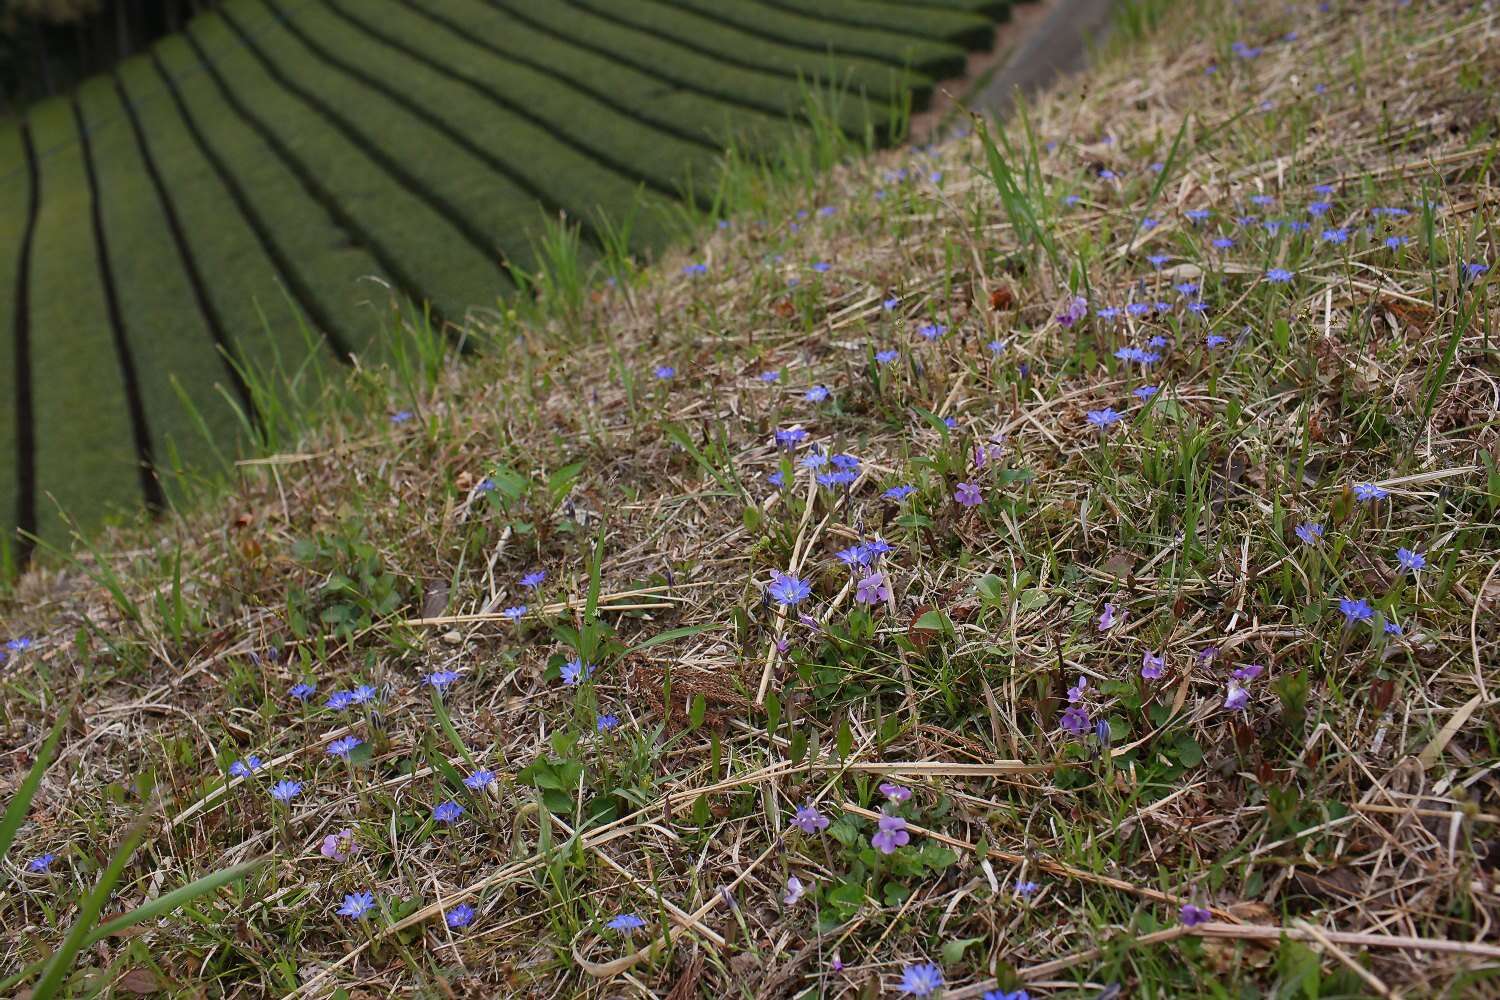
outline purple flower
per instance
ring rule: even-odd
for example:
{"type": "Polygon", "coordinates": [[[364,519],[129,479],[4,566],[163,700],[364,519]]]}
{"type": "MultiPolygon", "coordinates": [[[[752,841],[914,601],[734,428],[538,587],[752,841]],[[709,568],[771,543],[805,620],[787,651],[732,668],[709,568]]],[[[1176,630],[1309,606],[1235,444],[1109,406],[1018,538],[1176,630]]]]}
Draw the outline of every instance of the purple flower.
{"type": "Polygon", "coordinates": [[[912,495],[916,491],[915,487],[908,485],[899,485],[888,489],[882,494],[884,498],[901,501],[912,495]]]}
{"type": "Polygon", "coordinates": [[[1217,237],[1211,241],[1211,245],[1216,249],[1228,249],[1234,247],[1234,239],[1226,237],[1217,237]]]}
{"type": "Polygon", "coordinates": [[[1073,686],[1069,687],[1067,693],[1067,701],[1071,704],[1076,704],[1080,703],[1088,686],[1088,681],[1086,677],[1080,676],[1077,683],[1073,686]]]}
{"type": "Polygon", "coordinates": [[[355,831],[351,828],[344,828],[337,832],[326,835],[321,844],[320,853],[325,857],[336,862],[342,863],[358,852],[359,848],[355,838],[355,831]]]}
{"type": "Polygon", "coordinates": [[[878,789],[886,798],[889,802],[898,804],[909,800],[912,793],[909,788],[889,782],[883,782],[878,785],[878,789]]]}
{"type": "Polygon", "coordinates": [[[676,373],[675,367],[663,365],[655,368],[654,373],[655,377],[661,380],[668,380],[674,377],[676,373]]]}
{"type": "Polygon", "coordinates": [[[444,824],[451,824],[457,821],[467,812],[461,804],[451,800],[438,804],[433,810],[433,819],[444,824]]]}
{"type": "Polygon", "coordinates": [[[1234,670],[1231,675],[1233,678],[1242,682],[1246,682],[1256,679],[1264,670],[1263,664],[1248,664],[1234,670]]]}
{"type": "Polygon", "coordinates": [[[775,440],[778,445],[790,451],[797,444],[806,439],[807,431],[798,425],[787,429],[778,429],[775,433],[775,440]]]}
{"type": "Polygon", "coordinates": [[[467,904],[460,904],[445,912],[445,923],[451,929],[458,930],[469,926],[473,921],[475,914],[473,907],[467,904]]]}
{"type": "Polygon", "coordinates": [[[1360,483],[1353,486],[1353,493],[1357,499],[1364,502],[1376,501],[1384,499],[1389,495],[1387,490],[1370,483],[1360,483]]]}
{"type": "Polygon", "coordinates": [[[927,997],[942,988],[944,981],[942,971],[937,965],[930,963],[921,963],[907,966],[903,969],[901,987],[903,993],[920,997],[927,997]]]}
{"type": "Polygon", "coordinates": [[[300,794],[303,788],[302,783],[292,780],[283,780],[276,783],[270,791],[271,796],[276,800],[284,803],[289,802],[300,794]]]}
{"type": "Polygon", "coordinates": [[[1319,201],[1308,204],[1308,213],[1315,217],[1321,216],[1327,213],[1332,207],[1332,203],[1325,201],[1319,201]]]}
{"type": "Polygon", "coordinates": [[[895,350],[878,351],[875,355],[876,361],[881,364],[887,364],[896,360],[899,356],[899,352],[895,350]]]}
{"type": "Polygon", "coordinates": [[[457,671],[448,670],[434,671],[425,679],[429,685],[440,692],[445,690],[460,679],[461,675],[457,671]]]}
{"type": "Polygon", "coordinates": [[[1070,327],[1084,318],[1087,314],[1087,302],[1082,296],[1076,296],[1054,317],[1060,326],[1070,327]]]}
{"type": "Polygon", "coordinates": [[[1090,728],[1090,720],[1087,710],[1079,705],[1070,705],[1063,713],[1060,719],[1060,727],[1075,736],[1081,737],[1090,728]]]}
{"type": "Polygon", "coordinates": [[[1149,650],[1143,653],[1143,660],[1140,672],[1142,677],[1149,680],[1158,680],[1163,676],[1165,663],[1164,656],[1153,655],[1149,650]]]}
{"type": "Polygon", "coordinates": [[[593,665],[584,663],[581,658],[575,658],[564,663],[560,670],[560,677],[566,686],[576,686],[591,676],[593,665]]]}
{"type": "Polygon", "coordinates": [[[362,745],[363,739],[350,735],[331,742],[327,747],[326,751],[328,755],[338,757],[347,761],[350,755],[358,746],[362,745]]]}
{"type": "Polygon", "coordinates": [[[1159,389],[1155,386],[1145,385],[1147,386],[1141,386],[1133,390],[1133,395],[1143,401],[1148,400],[1158,393],[1159,389]]]}
{"type": "Polygon", "coordinates": [[[808,804],[797,807],[792,824],[800,829],[804,834],[813,835],[827,828],[830,822],[828,818],[822,815],[813,804],[808,804]]]}
{"type": "Polygon", "coordinates": [[[892,297],[883,301],[882,306],[884,310],[891,311],[897,308],[900,303],[899,297],[892,297]]]}
{"type": "Polygon", "coordinates": [[[596,733],[607,733],[618,727],[620,721],[618,716],[611,714],[599,714],[596,720],[596,733]]]}
{"type": "Polygon", "coordinates": [[[1344,615],[1348,624],[1352,624],[1372,618],[1374,613],[1372,608],[1366,600],[1362,599],[1340,598],[1339,603],[1340,610],[1344,615]]]}
{"type": "Polygon", "coordinates": [[[976,506],[983,502],[979,485],[972,483],[959,483],[954,496],[955,501],[962,506],[969,507],[976,506]]]}
{"type": "Polygon", "coordinates": [[[48,852],[30,859],[26,863],[26,870],[33,873],[45,873],[49,871],[57,856],[53,853],[48,852]]]}
{"type": "Polygon", "coordinates": [[[689,276],[695,276],[707,273],[709,267],[704,263],[694,263],[686,265],[682,269],[682,274],[689,276]]]}
{"type": "Polygon", "coordinates": [[[1102,632],[1110,629],[1118,622],[1123,622],[1129,612],[1120,612],[1117,618],[1115,606],[1111,603],[1106,603],[1098,619],[1098,630],[1102,632]]]}
{"type": "Polygon", "coordinates": [[[1294,530],[1297,537],[1305,544],[1311,545],[1316,543],[1323,537],[1324,529],[1320,523],[1308,522],[1297,526],[1294,530]]]}
{"type": "Polygon", "coordinates": [[[1194,927],[1207,922],[1212,919],[1211,913],[1206,909],[1198,907],[1192,904],[1184,904],[1179,911],[1180,920],[1185,926],[1194,927]]]}
{"type": "Polygon", "coordinates": [[[871,839],[872,846],[876,847],[881,853],[889,855],[910,842],[910,835],[906,829],[906,820],[898,816],[882,814],[878,822],[878,829],[871,839]]]}
{"type": "Polygon", "coordinates": [[[918,328],[918,334],[926,340],[930,341],[934,341],[947,333],[947,326],[940,324],[925,324],[918,328]]]}
{"type": "Polygon", "coordinates": [[[1091,410],[1087,412],[1087,419],[1090,424],[1101,429],[1107,428],[1122,419],[1122,414],[1110,407],[1097,410],[1091,410]]]}
{"type": "Polygon", "coordinates": [[[231,777],[243,778],[250,776],[263,767],[263,761],[257,755],[250,755],[242,760],[235,760],[229,767],[228,772],[231,777]]]}
{"type": "Polygon", "coordinates": [[[759,380],[767,384],[773,384],[779,381],[781,374],[779,370],[769,370],[762,372],[759,376],[759,380]]]}
{"type": "Polygon", "coordinates": [[[607,922],[606,926],[610,929],[627,936],[645,926],[645,921],[637,915],[632,913],[624,913],[616,916],[607,922]]]}
{"type": "Polygon", "coordinates": [[[513,622],[517,622],[526,615],[529,609],[527,605],[522,604],[507,608],[502,611],[502,615],[509,620],[513,622]]]}
{"type": "Polygon", "coordinates": [[[1031,1000],[1030,994],[1027,990],[1008,991],[994,990],[987,991],[982,995],[981,1000],[1031,1000]]]}
{"type": "Polygon", "coordinates": [[[822,261],[818,261],[811,265],[811,269],[817,273],[826,273],[831,269],[832,265],[828,262],[822,261]]]}
{"type": "Polygon", "coordinates": [[[787,878],[786,891],[782,902],[787,906],[793,906],[801,899],[807,887],[794,875],[787,878]]]}
{"type": "Polygon", "coordinates": [[[766,589],[771,598],[784,607],[794,607],[809,596],[811,592],[808,584],[794,576],[775,572],[771,582],[766,589]]]}
{"type": "Polygon", "coordinates": [[[1288,283],[1292,281],[1294,275],[1291,271],[1281,268],[1273,268],[1266,272],[1266,280],[1272,283],[1288,283]]]}
{"type": "Polygon", "coordinates": [[[1015,894],[1027,900],[1039,890],[1039,884],[1033,881],[1026,881],[1018,880],[1015,885],[1015,894]]]}
{"type": "Polygon", "coordinates": [[[339,915],[352,919],[362,919],[375,908],[375,901],[372,892],[363,892],[345,895],[343,903],[337,911],[339,915]]]}
{"type": "Polygon", "coordinates": [[[829,398],[830,394],[828,389],[821,385],[815,385],[806,391],[805,398],[809,401],[815,403],[823,402],[829,398]]]}
{"type": "Polygon", "coordinates": [[[986,345],[988,350],[995,355],[1002,353],[1007,348],[1007,342],[1002,340],[997,339],[991,341],[986,345]]]}
{"type": "Polygon", "coordinates": [[[873,572],[858,581],[855,600],[860,603],[871,605],[883,603],[891,597],[891,591],[883,574],[879,572],[873,572]]]}
{"type": "Polygon", "coordinates": [[[392,424],[398,425],[403,424],[413,419],[414,414],[408,410],[402,410],[391,415],[389,419],[392,424]]]}
{"type": "Polygon", "coordinates": [[[495,774],[489,769],[479,769],[464,779],[464,785],[472,791],[481,791],[485,789],[495,781],[495,774]]]}
{"type": "Polygon", "coordinates": [[[1414,574],[1426,567],[1426,560],[1424,556],[1412,550],[1403,547],[1397,549],[1397,559],[1399,567],[1403,570],[1414,574]]]}
{"type": "Polygon", "coordinates": [[[1184,214],[1189,220],[1195,223],[1200,223],[1205,221],[1212,216],[1211,210],[1203,209],[1189,209],[1184,214]]]}
{"type": "Polygon", "coordinates": [[[521,578],[519,582],[522,587],[533,590],[539,588],[546,578],[546,571],[538,570],[527,574],[521,578]]]}

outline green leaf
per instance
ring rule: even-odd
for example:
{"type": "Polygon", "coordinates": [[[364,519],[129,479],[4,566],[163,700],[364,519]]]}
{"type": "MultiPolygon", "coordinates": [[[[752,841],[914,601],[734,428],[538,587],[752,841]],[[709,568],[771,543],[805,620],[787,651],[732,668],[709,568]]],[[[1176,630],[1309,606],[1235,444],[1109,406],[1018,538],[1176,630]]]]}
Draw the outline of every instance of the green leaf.
{"type": "Polygon", "coordinates": [[[565,466],[553,472],[548,478],[546,487],[552,507],[556,507],[568,493],[584,467],[584,462],[576,462],[565,466]]]}
{"type": "Polygon", "coordinates": [[[944,943],[941,948],[941,953],[944,965],[953,965],[961,962],[968,948],[983,941],[982,937],[950,940],[944,943]]]}
{"type": "Polygon", "coordinates": [[[998,605],[1004,603],[1007,588],[1004,580],[999,576],[992,574],[986,574],[976,583],[976,590],[982,600],[988,603],[998,605]]]}
{"type": "Polygon", "coordinates": [[[7,856],[15,836],[27,813],[46,769],[51,763],[72,709],[70,704],[62,710],[45,740],[28,774],[8,804],[4,816],[0,820],[0,857],[7,856]]]}
{"type": "Polygon", "coordinates": [[[1196,740],[1191,737],[1183,737],[1176,745],[1178,759],[1181,764],[1190,768],[1195,767],[1202,763],[1203,757],[1203,752],[1196,740]]]}
{"type": "Polygon", "coordinates": [[[692,696],[689,705],[689,727],[695,729],[702,725],[706,715],[706,697],[701,693],[697,693],[692,696]]]}
{"type": "Polygon", "coordinates": [[[840,725],[836,739],[836,746],[837,756],[841,759],[847,758],[852,749],[853,738],[852,731],[846,718],[840,725]]]}
{"type": "Polygon", "coordinates": [[[716,623],[696,626],[686,626],[672,629],[654,636],[624,651],[628,654],[637,652],[678,639],[697,635],[717,627],[716,623]]]}
{"type": "Polygon", "coordinates": [[[1049,603],[1051,599],[1047,592],[1039,588],[1029,588],[1020,595],[1019,602],[1021,609],[1027,611],[1037,610],[1049,603]]]}

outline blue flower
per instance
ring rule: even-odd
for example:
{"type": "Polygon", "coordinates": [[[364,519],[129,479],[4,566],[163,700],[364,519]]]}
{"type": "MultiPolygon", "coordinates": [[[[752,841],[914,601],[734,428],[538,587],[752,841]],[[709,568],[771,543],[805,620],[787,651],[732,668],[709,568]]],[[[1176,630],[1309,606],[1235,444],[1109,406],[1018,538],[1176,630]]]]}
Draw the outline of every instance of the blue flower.
{"type": "Polygon", "coordinates": [[[1205,345],[1210,349],[1219,347],[1227,343],[1227,338],[1221,335],[1211,334],[1205,338],[1205,345]]]}
{"type": "Polygon", "coordinates": [[[1365,599],[1340,598],[1339,603],[1340,610],[1344,615],[1348,624],[1352,624],[1372,618],[1374,613],[1373,609],[1365,599]]]}
{"type": "Polygon", "coordinates": [[[887,364],[896,360],[899,356],[899,352],[895,350],[884,350],[876,353],[875,356],[876,361],[881,364],[887,364]]]}
{"type": "Polygon", "coordinates": [[[767,474],[767,479],[771,484],[779,489],[784,487],[785,481],[782,471],[778,469],[767,474]]]}
{"type": "Polygon", "coordinates": [[[997,990],[987,991],[982,995],[981,1000],[1031,1000],[1029,992],[1025,989],[1013,991],[1005,991],[997,990]]]}
{"type": "Polygon", "coordinates": [[[898,485],[888,489],[881,495],[885,498],[898,501],[902,501],[916,492],[916,488],[909,485],[898,485]]]}
{"type": "Polygon", "coordinates": [[[1122,419],[1122,414],[1110,407],[1106,407],[1102,409],[1088,411],[1086,416],[1089,423],[1094,426],[1102,429],[1110,426],[1122,419]]]}
{"type": "Polygon", "coordinates": [[[1191,209],[1184,212],[1187,218],[1195,223],[1200,223],[1205,221],[1211,217],[1212,211],[1205,209],[1191,209]]]}
{"type": "Polygon", "coordinates": [[[940,324],[923,324],[917,331],[920,336],[929,341],[934,341],[947,333],[947,327],[940,324]]]}
{"type": "Polygon", "coordinates": [[[813,469],[817,469],[822,467],[827,464],[828,458],[826,454],[820,450],[815,450],[807,452],[799,464],[804,468],[813,469]]]}
{"type": "Polygon", "coordinates": [[[35,873],[45,873],[49,871],[57,856],[53,853],[48,852],[30,859],[26,864],[26,870],[35,873]]]}
{"type": "Polygon", "coordinates": [[[1359,483],[1354,485],[1353,492],[1357,499],[1364,502],[1376,501],[1384,499],[1389,495],[1387,490],[1370,483],[1359,483]]]}
{"type": "Polygon", "coordinates": [[[263,761],[257,755],[250,755],[242,760],[236,760],[230,764],[228,772],[231,777],[249,777],[264,766],[263,761]]]}
{"type": "Polygon", "coordinates": [[[863,545],[855,545],[835,553],[836,557],[847,566],[852,567],[863,566],[869,559],[869,555],[863,545]]]}
{"type": "Polygon", "coordinates": [[[351,753],[364,742],[356,736],[350,735],[331,742],[326,749],[328,755],[348,760],[351,753]]]}
{"type": "Polygon", "coordinates": [[[560,671],[560,677],[567,686],[576,686],[591,676],[593,665],[584,663],[580,658],[575,658],[564,663],[560,671]]]}
{"type": "Polygon", "coordinates": [[[375,699],[377,695],[377,690],[372,686],[368,684],[361,684],[349,693],[350,704],[362,704],[367,703],[375,699]]]}
{"type": "Polygon", "coordinates": [[[1297,537],[1305,544],[1311,545],[1317,543],[1323,536],[1324,530],[1322,525],[1314,522],[1309,522],[1298,525],[1294,530],[1297,537]]]}
{"type": "Polygon", "coordinates": [[[325,701],[325,707],[335,711],[341,711],[348,708],[353,703],[351,692],[345,691],[336,691],[329,696],[325,701]]]}
{"type": "Polygon", "coordinates": [[[495,774],[489,769],[480,769],[465,778],[463,782],[465,786],[472,791],[482,791],[495,781],[495,774]]]}
{"type": "Polygon", "coordinates": [[[1021,897],[1028,899],[1037,892],[1039,888],[1039,884],[1033,881],[1026,881],[1018,880],[1015,885],[1015,894],[1021,897]]]}
{"type": "Polygon", "coordinates": [[[1426,558],[1419,553],[1407,548],[1402,547],[1397,549],[1397,558],[1398,564],[1401,569],[1414,574],[1426,567],[1426,558]]]}
{"type": "Polygon", "coordinates": [[[502,616],[516,623],[528,613],[528,606],[523,604],[507,608],[502,611],[502,616]]]}
{"type": "Polygon", "coordinates": [[[767,384],[773,384],[779,381],[781,374],[779,370],[770,370],[760,373],[759,380],[767,384]]]}
{"type": "Polygon", "coordinates": [[[1103,308],[1097,309],[1095,314],[1097,318],[1108,320],[1114,320],[1120,313],[1120,308],[1111,306],[1103,308]]]}
{"type": "Polygon", "coordinates": [[[637,915],[632,913],[624,913],[616,916],[607,922],[606,926],[610,929],[620,933],[628,935],[645,926],[645,921],[637,915]]]}
{"type": "Polygon", "coordinates": [[[1489,271],[1489,265],[1476,262],[1470,262],[1465,264],[1465,274],[1468,279],[1472,280],[1489,271]]]}
{"type": "Polygon", "coordinates": [[[789,450],[796,444],[806,439],[807,435],[806,430],[799,426],[785,429],[778,429],[774,435],[776,443],[780,446],[789,450]]]}
{"type": "Polygon", "coordinates": [[[830,460],[833,466],[840,469],[847,470],[856,469],[860,463],[860,459],[852,454],[844,453],[837,453],[831,456],[830,460]]]}
{"type": "Polygon", "coordinates": [[[1268,195],[1258,194],[1250,196],[1249,201],[1253,204],[1262,207],[1273,204],[1275,199],[1268,195]]]}
{"type": "Polygon", "coordinates": [[[289,802],[300,794],[303,787],[302,783],[292,780],[281,780],[272,787],[270,794],[276,800],[284,803],[289,802]]]}
{"type": "Polygon", "coordinates": [[[1342,228],[1327,229],[1322,232],[1320,237],[1323,242],[1338,244],[1342,244],[1347,241],[1349,233],[1347,229],[1342,228]]]}
{"type": "Polygon", "coordinates": [[[438,804],[433,810],[433,819],[438,822],[452,824],[461,818],[466,812],[463,806],[452,800],[438,804]]]}
{"type": "Polygon", "coordinates": [[[354,919],[361,919],[376,907],[373,892],[362,892],[345,895],[343,903],[337,911],[339,915],[354,919]]]}
{"type": "Polygon", "coordinates": [[[900,302],[899,297],[893,297],[883,301],[882,306],[885,311],[892,311],[898,307],[900,302]]]}
{"type": "Polygon", "coordinates": [[[1002,353],[1007,348],[1007,342],[1002,340],[997,339],[991,341],[986,345],[988,350],[995,355],[1002,353]]]}
{"type": "Polygon", "coordinates": [[[1147,257],[1148,262],[1157,270],[1161,269],[1170,259],[1169,255],[1155,254],[1147,257]]]}
{"type": "Polygon", "coordinates": [[[538,570],[529,573],[522,577],[519,582],[522,587],[533,590],[539,588],[546,578],[546,571],[538,570]]]}
{"type": "Polygon", "coordinates": [[[1393,250],[1397,250],[1410,241],[1405,237],[1391,236],[1384,239],[1384,246],[1388,249],[1393,250]]]}
{"type": "Polygon", "coordinates": [[[466,927],[474,920],[475,910],[469,904],[460,904],[445,912],[445,923],[451,929],[458,930],[466,927]]]}
{"type": "Polygon", "coordinates": [[[411,420],[414,415],[411,410],[403,410],[392,414],[389,419],[392,424],[400,425],[411,420]]]}
{"type": "Polygon", "coordinates": [[[1323,201],[1309,203],[1308,210],[1309,214],[1316,217],[1326,214],[1330,210],[1332,206],[1331,202],[1323,201]]]}
{"type": "Polygon", "coordinates": [[[824,386],[820,385],[816,385],[807,390],[806,395],[807,400],[814,403],[822,402],[828,399],[830,395],[829,390],[824,386]]]}
{"type": "Polygon", "coordinates": [[[1217,249],[1228,249],[1234,247],[1234,239],[1227,237],[1217,237],[1211,241],[1211,245],[1217,249]]]}
{"type": "Polygon", "coordinates": [[[1382,628],[1385,635],[1401,636],[1403,632],[1402,626],[1392,621],[1387,621],[1382,628]]]}
{"type": "Polygon", "coordinates": [[[684,275],[693,276],[706,274],[708,270],[707,264],[702,263],[693,263],[683,267],[682,272],[684,275]]]}
{"type": "Polygon", "coordinates": [[[1266,272],[1266,278],[1269,282],[1276,283],[1288,283],[1292,281],[1294,275],[1291,271],[1281,268],[1273,268],[1266,272]]]}
{"type": "Polygon", "coordinates": [[[655,377],[662,380],[670,379],[675,376],[676,372],[675,368],[671,366],[663,365],[655,368],[654,371],[655,377]]]}
{"type": "Polygon", "coordinates": [[[829,262],[819,261],[811,265],[811,269],[815,272],[820,273],[825,273],[830,270],[832,265],[829,262]]]}
{"type": "Polygon", "coordinates": [[[620,720],[616,715],[610,714],[599,714],[596,720],[596,733],[606,733],[618,727],[620,720]]]}
{"type": "Polygon", "coordinates": [[[767,588],[767,593],[783,607],[794,607],[809,596],[811,592],[808,584],[794,576],[778,573],[773,573],[772,581],[767,588]]]}
{"type": "Polygon", "coordinates": [[[1133,392],[1133,395],[1142,400],[1148,400],[1158,393],[1158,387],[1149,385],[1137,387],[1133,392]]]}
{"type": "Polygon", "coordinates": [[[306,702],[316,691],[316,686],[313,684],[302,682],[292,686],[289,690],[289,695],[296,700],[306,702]]]}
{"type": "Polygon", "coordinates": [[[907,966],[903,969],[901,986],[903,993],[921,997],[929,996],[942,988],[944,981],[942,971],[937,965],[930,963],[920,963],[907,966]]]}
{"type": "Polygon", "coordinates": [[[1322,195],[1330,195],[1334,193],[1336,187],[1326,184],[1317,184],[1319,185],[1314,185],[1312,189],[1314,193],[1322,195]]]}
{"type": "Polygon", "coordinates": [[[427,683],[438,691],[444,691],[459,680],[461,676],[458,672],[450,670],[433,671],[426,679],[427,683]]]}

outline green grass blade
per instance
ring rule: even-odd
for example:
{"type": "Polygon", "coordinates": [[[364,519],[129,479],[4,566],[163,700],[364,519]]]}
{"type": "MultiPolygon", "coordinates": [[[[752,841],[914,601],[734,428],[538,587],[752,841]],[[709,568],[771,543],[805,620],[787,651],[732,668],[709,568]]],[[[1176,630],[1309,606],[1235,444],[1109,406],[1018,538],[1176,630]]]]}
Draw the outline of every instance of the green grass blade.
{"type": "Polygon", "coordinates": [[[72,709],[70,705],[63,709],[45,740],[32,767],[19,788],[12,797],[0,822],[0,857],[8,854],[18,830],[24,820],[46,769],[51,763],[72,709]]]}

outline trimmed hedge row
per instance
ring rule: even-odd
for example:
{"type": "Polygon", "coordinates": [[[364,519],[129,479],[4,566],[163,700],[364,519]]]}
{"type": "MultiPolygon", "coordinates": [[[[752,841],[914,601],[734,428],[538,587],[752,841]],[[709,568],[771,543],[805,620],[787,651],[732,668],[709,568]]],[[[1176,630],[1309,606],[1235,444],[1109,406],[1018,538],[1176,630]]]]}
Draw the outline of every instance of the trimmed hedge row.
{"type": "Polygon", "coordinates": [[[89,152],[94,166],[107,253],[126,344],[134,360],[139,389],[145,405],[152,452],[165,485],[172,485],[165,473],[183,463],[199,469],[211,465],[216,450],[183,410],[182,395],[203,420],[209,432],[233,454],[237,423],[223,392],[244,406],[218,337],[216,318],[205,314],[195,297],[187,272],[112,79],[94,76],[78,89],[76,100],[89,133],[89,152]]]}
{"type": "Polygon", "coordinates": [[[388,295],[377,281],[401,285],[400,270],[387,268],[360,238],[331,214],[325,200],[308,188],[287,157],[268,141],[260,128],[244,119],[219,88],[217,76],[205,70],[189,43],[181,36],[169,38],[153,52],[155,68],[188,129],[229,190],[236,190],[285,257],[296,264],[296,271],[317,294],[350,351],[361,352],[374,332],[371,304],[381,308],[388,295]]]}
{"type": "MultiPolygon", "coordinates": [[[[330,6],[351,17],[356,9],[367,18],[382,40],[349,29],[349,21],[324,22],[321,11],[305,12],[306,26],[333,41],[340,26],[349,45],[341,54],[357,56],[375,72],[401,80],[403,89],[433,109],[433,120],[466,137],[491,160],[521,180],[532,193],[517,200],[511,224],[529,246],[543,234],[543,216],[561,209],[596,233],[603,225],[604,206],[630,205],[641,185],[641,172],[649,168],[663,187],[673,182],[671,175],[651,153],[653,144],[670,151],[668,155],[707,157],[704,147],[635,125],[626,132],[618,118],[597,102],[564,89],[531,69],[511,64],[478,45],[458,39],[405,6],[383,0],[358,0],[358,4],[330,0],[330,6]],[[403,40],[404,53],[387,42],[403,40]]],[[[664,243],[673,201],[657,191],[640,191],[643,234],[653,247],[664,243]]]]}
{"type": "Polygon", "coordinates": [[[908,66],[935,79],[962,73],[967,57],[963,47],[909,34],[833,23],[821,17],[791,12],[760,0],[740,0],[731,4],[718,0],[659,0],[683,12],[697,12],[760,37],[816,52],[828,51],[873,60],[896,67],[908,66]]]}
{"type": "Polygon", "coordinates": [[[48,152],[39,158],[39,210],[32,244],[30,310],[32,392],[38,532],[46,542],[65,542],[66,530],[54,514],[57,506],[83,523],[97,523],[103,513],[138,509],[144,497],[131,407],[101,277],[83,149],[69,100],[55,97],[33,107],[28,116],[36,150],[48,152]]]}
{"type": "Polygon", "coordinates": [[[870,0],[761,0],[767,6],[838,24],[913,35],[975,49],[988,49],[992,44],[995,28],[992,18],[981,14],[946,8],[905,9],[870,0]]]}
{"type": "MultiPolygon", "coordinates": [[[[816,50],[805,45],[789,44],[691,10],[655,0],[635,0],[623,5],[610,0],[561,0],[572,8],[589,10],[618,25],[631,26],[728,65],[779,73],[792,79],[816,79],[851,88],[878,101],[896,101],[907,87],[917,96],[930,96],[932,79],[919,70],[875,58],[816,50]]],[[[739,4],[725,6],[724,10],[739,10],[739,4]]]]}
{"type": "MultiPolygon", "coordinates": [[[[778,115],[796,115],[803,109],[806,91],[793,72],[736,64],[592,11],[569,0],[534,5],[523,0],[482,0],[508,14],[516,23],[532,28],[649,75],[672,86],[704,94],[736,106],[778,115]]],[[[861,110],[851,104],[841,112],[840,124],[852,133],[861,134],[866,123],[861,110]]],[[[871,108],[871,119],[879,125],[888,121],[889,111],[884,107],[871,108]]]]}
{"type": "Polygon", "coordinates": [[[460,36],[500,56],[527,66],[606,104],[616,112],[700,143],[707,142],[718,150],[734,140],[753,146],[770,146],[791,138],[797,128],[782,115],[775,115],[694,90],[663,87],[664,79],[541,28],[483,0],[399,0],[446,29],[444,37],[430,39],[433,44],[460,36]]]}
{"type": "Polygon", "coordinates": [[[0,128],[0,566],[9,563],[6,554],[17,551],[19,543],[11,537],[11,530],[19,521],[23,490],[30,486],[23,481],[20,468],[20,422],[18,418],[22,379],[18,355],[18,339],[22,336],[18,282],[22,275],[32,192],[25,150],[20,128],[13,124],[0,128]]]}
{"type": "MultiPolygon", "coordinates": [[[[188,33],[205,52],[214,52],[214,72],[285,151],[291,167],[304,182],[322,188],[341,213],[341,223],[354,231],[361,243],[382,247],[384,270],[397,264],[412,280],[406,283],[419,297],[431,300],[445,316],[459,320],[484,288],[494,288],[497,296],[504,286],[497,259],[476,252],[462,233],[427,200],[409,191],[371,155],[371,147],[358,145],[333,125],[323,109],[292,93],[271,76],[257,49],[238,44],[239,37],[223,15],[245,6],[232,4],[192,21],[188,33]]],[[[403,152],[422,152],[417,137],[438,138],[429,127],[390,107],[391,117],[383,122],[381,142],[403,152]],[[393,141],[391,132],[399,132],[406,142],[393,141]]],[[[258,43],[277,29],[267,26],[258,43]]]]}

